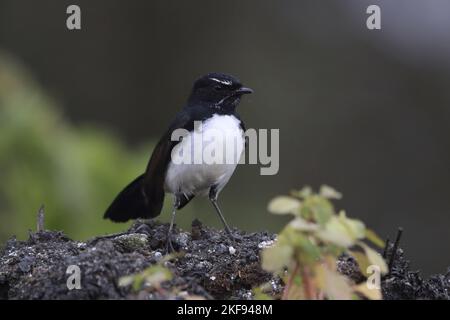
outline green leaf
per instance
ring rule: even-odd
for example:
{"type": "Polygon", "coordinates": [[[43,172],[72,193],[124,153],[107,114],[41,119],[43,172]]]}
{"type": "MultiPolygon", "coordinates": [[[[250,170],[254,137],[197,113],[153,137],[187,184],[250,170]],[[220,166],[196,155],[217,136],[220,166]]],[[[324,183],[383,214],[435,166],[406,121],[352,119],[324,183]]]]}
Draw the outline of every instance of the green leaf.
{"type": "Polygon", "coordinates": [[[253,290],[253,299],[256,300],[273,300],[273,298],[271,296],[264,292],[264,290],[263,286],[259,287],[258,287],[254,289],[253,290]]]}
{"type": "Polygon", "coordinates": [[[291,236],[289,240],[291,241],[293,246],[298,249],[297,253],[297,257],[300,257],[300,260],[305,263],[313,263],[320,259],[321,254],[320,249],[317,245],[313,243],[307,235],[297,232],[291,236]]]}
{"type": "Polygon", "coordinates": [[[351,246],[355,244],[355,240],[349,233],[348,228],[344,225],[340,219],[333,215],[326,224],[324,229],[320,230],[316,233],[317,237],[323,241],[331,243],[341,247],[345,247],[346,248],[351,246]]]}
{"type": "Polygon", "coordinates": [[[346,217],[345,211],[341,211],[339,215],[339,219],[343,225],[347,228],[348,232],[352,238],[353,240],[361,239],[365,238],[366,234],[366,229],[364,224],[360,221],[355,219],[351,219],[346,217]]]}
{"type": "Polygon", "coordinates": [[[296,197],[300,198],[305,199],[309,197],[313,194],[312,188],[308,186],[306,186],[301,189],[301,190],[292,191],[291,194],[296,197]]]}
{"type": "Polygon", "coordinates": [[[326,224],[324,229],[318,232],[317,236],[324,241],[333,243],[342,247],[349,247],[355,244],[356,241],[365,237],[365,227],[363,223],[355,219],[351,219],[347,218],[344,211],[341,211],[339,216],[332,216],[326,224]]]}
{"type": "Polygon", "coordinates": [[[143,274],[141,272],[140,274],[136,274],[134,277],[133,287],[133,291],[139,291],[141,288],[143,284],[144,280],[143,274]]]}
{"type": "Polygon", "coordinates": [[[130,285],[134,282],[135,278],[135,276],[126,276],[119,278],[118,285],[118,286],[123,287],[129,286],[130,285]]]}
{"type": "Polygon", "coordinates": [[[319,285],[322,289],[328,299],[335,300],[351,300],[353,291],[347,278],[344,276],[322,265],[316,268],[317,274],[317,278],[319,285]]]}
{"type": "Polygon", "coordinates": [[[288,245],[280,245],[278,242],[275,246],[267,248],[262,251],[262,268],[267,271],[272,272],[281,272],[284,268],[290,264],[291,259],[293,251],[292,247],[288,245]]]}
{"type": "Polygon", "coordinates": [[[385,246],[385,242],[373,231],[369,229],[366,229],[366,238],[370,241],[377,246],[381,248],[384,248],[385,246]]]}
{"type": "Polygon", "coordinates": [[[386,274],[388,272],[388,268],[386,263],[385,261],[380,254],[373,249],[369,247],[369,246],[362,242],[358,242],[358,245],[362,248],[363,248],[371,265],[375,265],[379,267],[382,274],[386,274]]]}
{"type": "Polygon", "coordinates": [[[301,206],[301,202],[297,199],[291,197],[285,196],[278,196],[271,200],[268,206],[268,210],[272,213],[277,214],[294,214],[294,215],[298,213],[301,206]]]}
{"type": "Polygon", "coordinates": [[[334,210],[333,206],[330,201],[326,199],[316,195],[315,195],[308,198],[304,201],[303,206],[302,215],[307,219],[312,217],[316,221],[321,225],[325,225],[330,218],[334,215],[334,210]]]}
{"type": "Polygon", "coordinates": [[[120,278],[118,284],[120,286],[125,286],[132,285],[133,291],[140,291],[144,283],[146,283],[150,286],[155,287],[159,287],[163,281],[167,281],[172,279],[172,274],[170,270],[163,266],[159,264],[156,265],[153,265],[141,272],[133,275],[125,276],[120,278]]]}
{"type": "Polygon", "coordinates": [[[340,199],[342,198],[342,194],[337,191],[333,188],[329,186],[325,185],[322,185],[320,188],[319,195],[322,197],[329,199],[340,199]]]}
{"type": "Polygon", "coordinates": [[[151,285],[152,286],[160,286],[162,282],[170,280],[172,277],[172,273],[166,268],[162,266],[157,265],[152,267],[151,267],[147,270],[145,275],[144,278],[147,284],[151,285]]]}
{"type": "Polygon", "coordinates": [[[319,225],[315,224],[316,223],[309,222],[299,217],[294,218],[289,224],[289,226],[296,230],[301,231],[309,232],[312,231],[316,231],[319,229],[319,225]]]}
{"type": "Polygon", "coordinates": [[[350,251],[350,253],[356,260],[361,273],[366,277],[367,277],[370,275],[367,271],[367,268],[372,264],[367,256],[364,252],[356,251],[350,251]]]}

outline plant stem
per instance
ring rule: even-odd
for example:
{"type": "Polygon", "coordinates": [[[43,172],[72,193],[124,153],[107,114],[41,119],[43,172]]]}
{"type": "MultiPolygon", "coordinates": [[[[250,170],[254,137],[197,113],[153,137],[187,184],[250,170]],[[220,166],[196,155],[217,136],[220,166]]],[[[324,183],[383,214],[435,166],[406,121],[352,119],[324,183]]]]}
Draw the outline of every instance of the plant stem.
{"type": "Polygon", "coordinates": [[[316,296],[313,284],[311,283],[310,274],[308,266],[304,266],[302,270],[302,279],[303,281],[305,298],[308,300],[316,299],[316,296]]]}
{"type": "Polygon", "coordinates": [[[299,264],[297,261],[294,266],[294,268],[288,279],[288,281],[286,285],[283,293],[282,300],[288,300],[290,291],[295,277],[298,272],[299,268],[299,264]]]}

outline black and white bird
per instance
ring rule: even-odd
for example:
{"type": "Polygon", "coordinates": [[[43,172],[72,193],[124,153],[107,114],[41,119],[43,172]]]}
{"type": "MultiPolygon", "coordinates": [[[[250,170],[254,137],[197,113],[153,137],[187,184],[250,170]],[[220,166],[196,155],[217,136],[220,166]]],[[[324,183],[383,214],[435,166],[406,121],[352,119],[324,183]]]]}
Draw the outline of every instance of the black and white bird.
{"type": "Polygon", "coordinates": [[[168,249],[174,250],[171,243],[171,234],[175,219],[176,212],[187,204],[196,196],[208,196],[222,222],[227,233],[232,236],[231,230],[227,224],[217,203],[218,195],[227,183],[234,172],[245,146],[244,132],[245,128],[236,110],[242,96],[253,92],[251,89],[244,87],[238,79],[229,75],[218,73],[210,73],[195,81],[192,91],[183,109],[178,113],[166,132],[155,147],[144,174],[140,175],[119,193],[107,210],[104,217],[116,222],[123,222],[133,219],[142,218],[146,219],[158,216],[161,212],[166,191],[174,196],[174,200],[172,216],[167,238],[168,249]],[[198,158],[198,154],[204,155],[205,147],[216,152],[222,151],[226,156],[235,159],[232,161],[205,161],[202,157],[198,158]],[[197,162],[175,161],[172,155],[189,153],[197,162]],[[172,135],[176,129],[185,129],[186,135],[180,140],[174,140],[172,135]],[[231,135],[233,143],[225,142],[231,135]],[[201,123],[200,129],[194,125],[201,123]]]}

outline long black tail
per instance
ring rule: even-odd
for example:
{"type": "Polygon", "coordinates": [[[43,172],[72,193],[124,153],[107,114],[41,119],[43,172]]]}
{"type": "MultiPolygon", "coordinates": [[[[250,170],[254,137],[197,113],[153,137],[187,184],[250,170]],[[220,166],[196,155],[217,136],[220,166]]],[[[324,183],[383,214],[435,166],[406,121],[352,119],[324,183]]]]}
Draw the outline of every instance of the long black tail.
{"type": "Polygon", "coordinates": [[[119,193],[104,214],[104,219],[109,219],[115,222],[125,222],[131,219],[144,218],[151,218],[159,215],[163,204],[164,196],[160,197],[157,199],[152,199],[155,197],[146,198],[143,187],[144,175],[140,175],[119,193]]]}

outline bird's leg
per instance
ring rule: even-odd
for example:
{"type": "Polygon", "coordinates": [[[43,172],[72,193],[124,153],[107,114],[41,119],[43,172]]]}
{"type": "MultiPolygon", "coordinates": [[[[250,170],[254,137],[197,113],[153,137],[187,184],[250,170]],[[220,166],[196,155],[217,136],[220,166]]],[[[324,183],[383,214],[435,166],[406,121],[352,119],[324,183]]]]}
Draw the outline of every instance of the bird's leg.
{"type": "Polygon", "coordinates": [[[210,190],[209,198],[217,213],[221,220],[228,235],[229,235],[232,240],[236,240],[222,213],[218,205],[217,200],[217,193],[214,187],[210,190]]]}
{"type": "Polygon", "coordinates": [[[217,202],[217,199],[211,199],[211,202],[213,205],[223,224],[226,231],[232,238],[233,236],[231,230],[228,225],[222,214],[217,202]]]}
{"type": "Polygon", "coordinates": [[[166,245],[166,254],[175,251],[172,242],[172,231],[175,220],[176,212],[178,208],[179,204],[179,200],[178,196],[175,195],[174,197],[174,201],[172,215],[170,224],[167,236],[166,245]]]}

